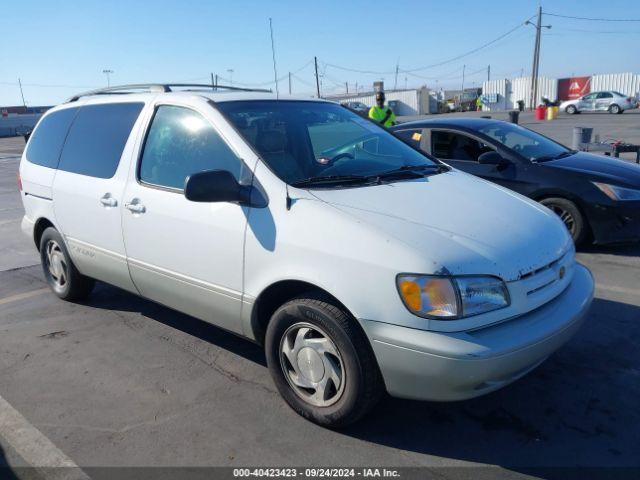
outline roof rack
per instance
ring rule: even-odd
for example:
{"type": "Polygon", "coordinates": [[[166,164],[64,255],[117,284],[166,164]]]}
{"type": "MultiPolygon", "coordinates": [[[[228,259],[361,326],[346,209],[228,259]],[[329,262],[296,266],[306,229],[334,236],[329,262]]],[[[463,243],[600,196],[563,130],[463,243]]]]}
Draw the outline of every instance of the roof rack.
{"type": "Polygon", "coordinates": [[[271,89],[260,89],[246,88],[224,85],[214,84],[170,83],[164,84],[135,84],[116,86],[97,89],[77,94],[68,99],[67,103],[76,101],[83,97],[95,95],[135,93],[133,91],[144,90],[158,93],[171,92],[173,87],[196,87],[200,89],[210,89],[214,91],[221,89],[234,91],[259,92],[271,93],[271,89]]]}

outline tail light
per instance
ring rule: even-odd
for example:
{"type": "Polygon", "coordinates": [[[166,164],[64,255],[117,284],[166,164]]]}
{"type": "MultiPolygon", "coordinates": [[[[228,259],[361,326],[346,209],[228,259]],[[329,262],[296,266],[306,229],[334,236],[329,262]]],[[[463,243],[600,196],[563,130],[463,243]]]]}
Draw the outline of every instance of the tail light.
{"type": "Polygon", "coordinates": [[[20,173],[18,170],[17,177],[17,181],[19,190],[21,193],[23,189],[22,182],[20,173]]]}

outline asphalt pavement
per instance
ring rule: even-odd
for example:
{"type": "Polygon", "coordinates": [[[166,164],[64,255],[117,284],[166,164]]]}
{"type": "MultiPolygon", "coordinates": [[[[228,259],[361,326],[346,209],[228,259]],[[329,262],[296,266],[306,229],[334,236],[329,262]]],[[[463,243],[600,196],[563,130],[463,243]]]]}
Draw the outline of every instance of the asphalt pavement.
{"type": "MultiPolygon", "coordinates": [[[[22,149],[17,140],[0,140],[0,396],[10,407],[0,408],[0,466],[7,463],[13,470],[0,470],[26,479],[33,471],[20,469],[25,464],[47,465],[51,458],[66,458],[97,479],[113,476],[95,467],[118,466],[423,466],[425,478],[524,478],[528,476],[567,479],[567,472],[557,467],[640,467],[640,245],[585,249],[577,258],[592,270],[597,282],[596,298],[584,328],[569,343],[530,374],[509,387],[477,399],[453,403],[414,402],[387,398],[362,422],[340,432],[320,428],[294,414],[274,390],[260,347],[205,323],[101,283],[86,303],[63,303],[47,290],[34,246],[18,229],[22,211],[16,184],[17,158],[6,158],[22,149]],[[2,417],[18,418],[26,437],[7,427],[2,417]],[[40,440],[29,443],[27,432],[40,440]],[[535,467],[555,470],[530,470],[535,467]]],[[[595,479],[596,469],[582,476],[595,479]]]]}

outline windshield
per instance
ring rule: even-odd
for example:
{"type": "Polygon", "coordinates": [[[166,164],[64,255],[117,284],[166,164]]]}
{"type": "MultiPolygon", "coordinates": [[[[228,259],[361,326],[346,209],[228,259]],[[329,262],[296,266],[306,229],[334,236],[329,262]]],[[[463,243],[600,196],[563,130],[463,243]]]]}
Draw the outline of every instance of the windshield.
{"type": "Polygon", "coordinates": [[[518,153],[528,159],[534,161],[543,161],[558,158],[573,153],[569,149],[537,133],[517,125],[504,122],[506,123],[493,123],[485,127],[479,129],[479,131],[518,153]]]}
{"type": "Polygon", "coordinates": [[[233,101],[216,103],[216,107],[225,114],[241,134],[254,148],[268,165],[281,179],[290,184],[300,184],[319,177],[337,182],[359,178],[368,178],[406,167],[437,166],[436,162],[413,149],[382,128],[336,104],[312,101],[268,100],[264,101],[233,101]]]}

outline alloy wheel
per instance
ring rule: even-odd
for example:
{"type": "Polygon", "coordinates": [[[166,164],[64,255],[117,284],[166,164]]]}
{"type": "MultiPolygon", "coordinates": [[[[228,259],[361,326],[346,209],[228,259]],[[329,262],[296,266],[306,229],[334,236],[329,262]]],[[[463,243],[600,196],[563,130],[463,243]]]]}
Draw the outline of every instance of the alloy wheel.
{"type": "Polygon", "coordinates": [[[552,211],[558,215],[567,228],[573,237],[575,234],[576,224],[573,215],[568,211],[561,207],[557,205],[547,205],[552,211]]]}
{"type": "Polygon", "coordinates": [[[329,336],[319,327],[306,323],[296,323],[288,328],[281,338],[279,351],[281,368],[289,384],[297,395],[309,404],[319,407],[327,407],[338,401],[344,391],[345,379],[345,371],[342,359],[336,346],[329,336]]]}

